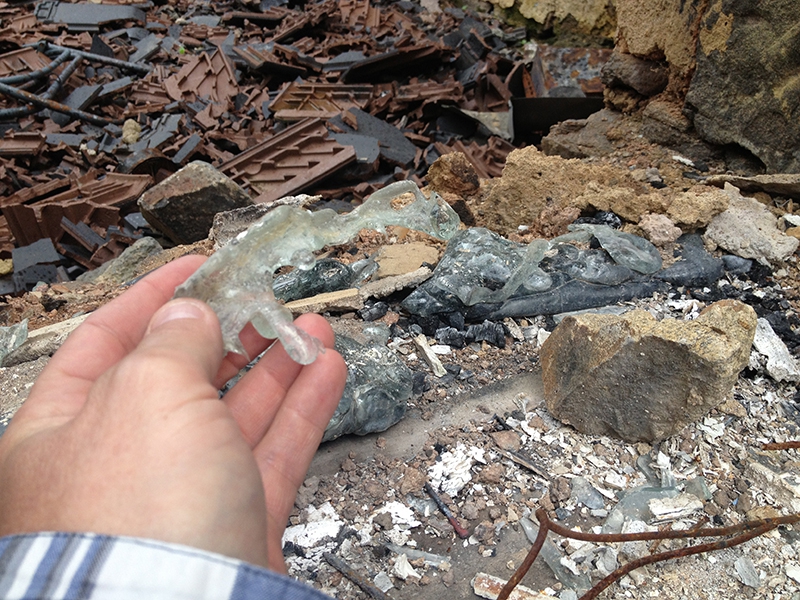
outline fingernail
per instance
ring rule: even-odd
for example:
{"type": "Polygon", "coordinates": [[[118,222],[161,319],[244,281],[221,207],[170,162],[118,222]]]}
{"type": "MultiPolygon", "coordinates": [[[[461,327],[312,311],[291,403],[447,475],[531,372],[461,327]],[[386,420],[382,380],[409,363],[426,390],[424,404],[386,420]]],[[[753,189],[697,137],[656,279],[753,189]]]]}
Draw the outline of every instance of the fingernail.
{"type": "Polygon", "coordinates": [[[188,299],[176,299],[169,302],[159,309],[153,316],[148,326],[147,333],[149,333],[168,322],[178,319],[203,319],[205,315],[205,311],[199,301],[188,299]]]}

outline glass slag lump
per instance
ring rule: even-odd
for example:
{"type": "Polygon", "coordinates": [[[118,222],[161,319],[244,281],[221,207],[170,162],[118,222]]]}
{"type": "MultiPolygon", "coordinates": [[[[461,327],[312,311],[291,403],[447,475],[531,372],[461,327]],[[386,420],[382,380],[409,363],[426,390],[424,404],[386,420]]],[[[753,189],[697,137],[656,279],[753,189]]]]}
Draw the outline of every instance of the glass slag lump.
{"type": "Polygon", "coordinates": [[[660,253],[648,240],[601,225],[578,224],[569,226],[570,233],[550,240],[537,239],[525,245],[510,241],[486,229],[474,227],[460,232],[452,238],[432,277],[420,286],[403,301],[402,306],[410,313],[422,316],[466,310],[467,318],[474,319],[551,314],[606,304],[651,293],[660,282],[654,282],[648,277],[662,268],[660,253]],[[602,248],[580,249],[572,244],[589,242],[594,237],[602,248]]]}
{"type": "Polygon", "coordinates": [[[199,299],[210,305],[220,319],[225,350],[246,354],[238,336],[248,322],[252,322],[259,334],[267,338],[278,338],[292,358],[300,364],[311,364],[322,349],[320,342],[294,326],[291,312],[276,300],[272,288],[274,272],[280,267],[291,265],[304,270],[312,268],[316,262],[313,252],[326,246],[346,243],[364,228],[383,232],[386,226],[393,225],[414,229],[444,240],[451,238],[457,231],[460,221],[453,209],[434,192],[427,199],[412,181],[399,181],[372,194],[361,206],[342,216],[329,208],[314,212],[290,206],[280,206],[271,211],[228,245],[216,252],[183,284],[176,289],[175,297],[191,297],[199,299]],[[403,202],[403,194],[414,194],[413,202],[403,202]]]}

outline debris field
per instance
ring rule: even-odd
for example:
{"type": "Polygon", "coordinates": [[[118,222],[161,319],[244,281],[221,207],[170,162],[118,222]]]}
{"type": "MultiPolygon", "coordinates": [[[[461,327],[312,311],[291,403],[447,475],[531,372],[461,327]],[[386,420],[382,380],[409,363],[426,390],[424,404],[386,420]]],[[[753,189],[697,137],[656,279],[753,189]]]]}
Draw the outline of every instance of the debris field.
{"type": "MultiPolygon", "coordinates": [[[[136,218],[127,219],[143,191],[193,160],[205,160],[238,183],[261,204],[314,188],[328,199],[360,200],[394,179],[419,179],[439,155],[457,150],[466,154],[484,178],[499,175],[515,134],[508,107],[511,99],[530,100],[570,81],[569,67],[589,57],[590,64],[572,84],[596,96],[603,91],[598,70],[611,50],[547,48],[537,53],[533,71],[518,49],[526,28],[483,22],[456,8],[428,12],[412,2],[371,3],[366,0],[306,3],[290,9],[286,2],[204,4],[178,0],[143,7],[124,3],[48,2],[4,7],[0,40],[13,50],[0,55],[0,184],[2,191],[0,250],[4,255],[47,237],[75,265],[61,279],[101,265],[148,231],[136,218]]],[[[517,138],[537,134],[523,123],[517,138]]],[[[588,99],[594,111],[602,102],[598,97],[588,99]]],[[[538,125],[539,135],[549,127],[550,122],[538,125]]],[[[18,281],[12,292],[30,284],[18,281]]],[[[572,116],[586,116],[585,107],[572,116]]]]}

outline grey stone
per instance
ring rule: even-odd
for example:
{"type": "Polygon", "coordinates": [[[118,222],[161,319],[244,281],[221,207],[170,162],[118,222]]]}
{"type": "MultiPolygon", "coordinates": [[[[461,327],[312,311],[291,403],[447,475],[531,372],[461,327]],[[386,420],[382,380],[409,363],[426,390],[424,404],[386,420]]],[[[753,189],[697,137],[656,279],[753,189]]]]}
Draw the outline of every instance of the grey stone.
{"type": "Polygon", "coordinates": [[[708,501],[712,499],[712,495],[704,476],[699,476],[687,480],[685,487],[685,492],[693,495],[703,501],[708,501]]]}
{"type": "Polygon", "coordinates": [[[146,191],[138,200],[138,205],[143,215],[152,226],[178,244],[189,244],[206,238],[213,223],[214,214],[253,204],[251,198],[237,184],[208,164],[200,161],[194,161],[160,183],[146,191]]]}
{"type": "Polygon", "coordinates": [[[669,73],[665,63],[638,58],[615,50],[602,69],[602,81],[607,86],[613,87],[622,85],[633,89],[643,96],[653,96],[664,90],[668,83],[669,73]]]}
{"type": "Polygon", "coordinates": [[[609,129],[615,126],[622,118],[620,114],[604,108],[585,119],[567,119],[551,127],[550,132],[542,138],[542,151],[549,156],[558,155],[564,158],[583,158],[607,155],[614,151],[615,147],[607,136],[609,129]]]}
{"type": "Polygon", "coordinates": [[[796,118],[800,107],[800,80],[796,77],[800,64],[800,38],[797,34],[797,3],[791,0],[742,0],[735,2],[712,2],[700,24],[696,56],[696,67],[686,98],[687,107],[694,112],[694,126],[702,138],[715,144],[737,144],[753,154],[772,172],[800,172],[800,121],[796,118]]]}
{"type": "Polygon", "coordinates": [[[28,319],[23,319],[21,322],[7,327],[0,327],[0,365],[5,365],[5,359],[17,349],[26,341],[28,334],[28,319]]]}
{"type": "Polygon", "coordinates": [[[85,314],[31,331],[18,347],[4,357],[1,364],[4,368],[36,360],[42,357],[48,357],[53,355],[68,337],[89,315],[85,314]]]}
{"type": "Polygon", "coordinates": [[[741,556],[735,561],[734,566],[737,575],[741,582],[745,585],[752,588],[757,589],[761,586],[761,581],[757,570],[751,559],[746,556],[741,556]]]}
{"type": "Polygon", "coordinates": [[[605,507],[605,502],[604,498],[591,484],[586,478],[578,476],[571,479],[571,494],[570,499],[591,509],[601,509],[605,507]]]}
{"type": "Polygon", "coordinates": [[[666,319],[659,322],[647,311],[636,310],[621,316],[588,314],[564,319],[543,345],[540,353],[546,404],[552,415],[588,435],[609,435],[628,441],[655,442],[675,434],[688,424],[703,416],[724,400],[748,361],[757,319],[752,308],[737,301],[725,300],[709,306],[693,321],[666,319]]]}
{"type": "Polygon", "coordinates": [[[770,376],[777,381],[789,381],[796,382],[800,381],[800,370],[795,359],[790,353],[786,345],[774,331],[766,318],[759,318],[753,343],[754,351],[765,357],[765,369],[770,376]]]}
{"type": "MultiPolygon", "coordinates": [[[[679,492],[673,488],[664,488],[644,486],[628,490],[614,508],[602,528],[602,533],[621,533],[627,524],[641,523],[637,530],[646,531],[646,522],[652,518],[649,506],[650,501],[654,499],[669,498],[677,496],[679,492]]],[[[635,532],[636,527],[632,528],[628,525],[627,532],[635,532]]]]}
{"type": "Polygon", "coordinates": [[[728,209],[714,217],[707,227],[705,238],[720,247],[743,258],[754,259],[765,265],[777,264],[785,260],[794,253],[800,243],[798,239],[786,235],[778,229],[776,217],[763,205],[754,199],[743,197],[735,187],[726,182],[724,189],[729,197],[729,205],[728,209]]]}
{"type": "Polygon", "coordinates": [[[142,274],[140,270],[143,260],[157,255],[164,250],[154,238],[148,237],[143,237],[127,248],[116,258],[106,263],[99,268],[81,275],[79,279],[83,281],[120,285],[129,281],[142,274]]]}

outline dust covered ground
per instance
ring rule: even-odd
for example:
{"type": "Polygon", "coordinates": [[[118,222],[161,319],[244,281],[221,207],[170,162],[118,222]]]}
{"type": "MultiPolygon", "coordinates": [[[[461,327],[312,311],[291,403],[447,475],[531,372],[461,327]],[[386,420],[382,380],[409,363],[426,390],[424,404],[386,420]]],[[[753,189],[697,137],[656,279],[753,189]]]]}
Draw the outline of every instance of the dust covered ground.
{"type": "MultiPolygon", "coordinates": [[[[435,378],[414,350],[396,295],[384,320],[396,326],[390,342],[409,367],[425,375],[404,420],[383,434],[344,438],[322,445],[296,503],[285,552],[290,574],[339,599],[364,599],[368,595],[325,561],[323,552],[332,552],[373,585],[383,586],[392,599],[474,598],[471,582],[480,571],[508,580],[531,546],[521,521],[541,507],[562,524],[588,532],[604,524],[626,491],[672,479],[682,492],[690,482],[700,502],[696,511],[661,527],[725,526],[799,510],[800,468],[797,450],[763,451],[762,443],[799,439],[800,408],[795,384],[775,382],[759,368],[744,370],[728,399],[705,418],[655,446],[583,435],[551,418],[543,403],[538,356],[540,345],[556,324],[549,316],[509,321],[504,349],[477,342],[460,349],[440,348],[447,375],[435,378]],[[460,478],[464,486],[444,499],[470,534],[461,540],[422,487],[426,481],[439,476],[460,478]],[[522,455],[535,467],[535,472],[508,458],[509,450],[522,455]],[[592,489],[575,487],[581,477],[592,489]]],[[[569,204],[578,197],[623,189],[635,196],[676,197],[697,185],[667,149],[649,145],[636,135],[636,122],[627,135],[613,135],[618,150],[606,158],[568,161],[549,157],[542,163],[553,165],[526,189],[501,181],[482,182],[480,193],[467,201],[478,225],[490,227],[519,241],[546,233],[547,198],[588,215],[598,208],[589,202],[569,204]],[[641,170],[656,167],[666,187],[653,191],[642,182],[641,170]],[[532,211],[532,196],[545,199],[537,211],[532,211]]],[[[603,598],[764,598],[785,600],[800,598],[800,550],[797,527],[783,526],[737,547],[637,569],[603,594],[603,598]]],[[[755,306],[759,314],[782,312],[788,327],[780,335],[791,349],[796,349],[798,267],[794,255],[779,269],[756,268],[747,275],[726,277],[716,289],[681,289],[626,304],[648,310],[658,318],[692,319],[707,303],[732,294],[755,306]]],[[[5,326],[28,317],[31,330],[90,311],[118,295],[123,287],[70,283],[47,286],[18,298],[8,298],[2,312],[5,326]]],[[[611,553],[551,535],[568,568],[598,581],[613,566],[636,557],[649,548],[611,545],[611,553]]],[[[384,236],[365,233],[351,245],[327,251],[330,256],[366,257],[381,246],[420,239],[419,235],[395,230],[384,236]]],[[[46,359],[1,370],[7,401],[19,403],[46,359]]],[[[570,597],[540,556],[521,584],[550,596],[570,597]]],[[[328,315],[337,331],[357,332],[364,324],[356,313],[328,315]]],[[[188,251],[212,252],[208,244],[192,248],[178,247],[141,268],[143,273],[188,251]]],[[[794,206],[784,199],[770,198],[773,210],[793,212],[794,206]]],[[[685,542],[662,542],[659,551],[682,546],[685,542]]],[[[711,173],[724,167],[710,164],[711,173]]]]}

